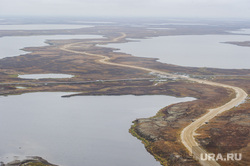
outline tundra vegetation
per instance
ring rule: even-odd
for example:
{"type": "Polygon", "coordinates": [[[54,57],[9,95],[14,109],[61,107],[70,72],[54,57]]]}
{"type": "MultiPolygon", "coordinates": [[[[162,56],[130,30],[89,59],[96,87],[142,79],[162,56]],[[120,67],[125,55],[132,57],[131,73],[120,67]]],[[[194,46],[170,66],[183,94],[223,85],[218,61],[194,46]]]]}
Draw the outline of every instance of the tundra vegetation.
{"type": "MultiPolygon", "coordinates": [[[[228,34],[227,31],[239,28],[239,25],[234,24],[230,26],[220,24],[219,26],[191,26],[171,25],[172,30],[164,29],[149,29],[146,27],[139,27],[115,25],[110,26],[106,25],[98,25],[94,27],[70,30],[71,31],[63,30],[4,31],[0,31],[0,36],[24,36],[44,34],[85,34],[102,35],[106,37],[102,39],[87,39],[55,40],[46,41],[49,46],[24,48],[30,53],[18,56],[0,59],[0,95],[13,95],[31,92],[76,92],[74,94],[63,97],[72,97],[78,95],[168,95],[180,97],[193,97],[198,100],[182,103],[174,104],[161,109],[156,116],[143,119],[136,119],[133,126],[131,127],[130,132],[144,143],[147,150],[151,154],[164,165],[199,165],[199,163],[190,156],[188,152],[181,142],[180,137],[181,130],[195,119],[205,114],[207,109],[217,107],[231,100],[235,95],[233,91],[229,89],[201,84],[181,79],[168,78],[164,79],[139,69],[104,64],[99,62],[100,57],[74,53],[66,51],[62,49],[65,45],[75,45],[70,49],[79,52],[103,55],[109,58],[110,63],[111,62],[148,68],[162,71],[174,74],[182,74],[240,87],[250,94],[250,69],[225,69],[185,67],[162,63],[153,58],[139,58],[125,53],[115,52],[115,49],[111,48],[102,47],[102,45],[110,43],[116,43],[129,42],[128,38],[142,38],[172,35],[183,35],[228,34]],[[47,73],[60,73],[73,75],[76,77],[61,79],[47,79],[31,80],[18,78],[17,74],[45,74],[47,73]],[[123,32],[127,36],[115,41],[113,39],[118,38],[123,32]],[[17,88],[18,86],[26,88],[17,88]]],[[[250,152],[249,148],[250,138],[249,126],[250,103],[248,98],[245,103],[216,117],[210,122],[199,129],[196,137],[199,143],[207,150],[211,152],[216,152],[225,145],[229,145],[225,151],[234,152],[244,152],[243,160],[236,163],[240,165],[245,165],[250,163],[249,158],[250,152]]],[[[36,161],[32,161],[21,165],[32,166],[46,166],[51,164],[36,161]]],[[[249,46],[247,41],[243,43],[230,43],[245,46],[249,46]]],[[[226,162],[221,161],[220,165],[227,165],[226,162]]]]}

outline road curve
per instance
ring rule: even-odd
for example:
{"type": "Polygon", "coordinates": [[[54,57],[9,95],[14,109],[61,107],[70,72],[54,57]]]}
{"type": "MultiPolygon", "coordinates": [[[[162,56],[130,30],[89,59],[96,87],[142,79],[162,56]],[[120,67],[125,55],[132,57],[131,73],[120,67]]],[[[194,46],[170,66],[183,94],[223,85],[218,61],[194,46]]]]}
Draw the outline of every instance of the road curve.
{"type": "MultiPolygon", "coordinates": [[[[199,146],[194,137],[195,133],[196,130],[207,122],[219,114],[232,108],[238,105],[245,100],[248,95],[243,89],[237,87],[214,82],[201,80],[199,79],[189,78],[184,76],[176,75],[161,71],[148,68],[130,65],[116,63],[114,62],[110,62],[110,58],[104,55],[85,52],[76,51],[69,49],[73,46],[77,44],[81,44],[81,42],[77,43],[67,44],[60,47],[61,50],[77,54],[81,54],[85,55],[94,56],[99,58],[101,59],[95,60],[99,63],[110,65],[130,68],[142,70],[150,72],[157,73],[165,75],[172,77],[181,78],[189,80],[195,82],[209,85],[216,86],[233,89],[235,91],[236,97],[227,103],[217,108],[209,109],[207,113],[184,128],[181,133],[181,140],[183,144],[193,156],[195,159],[199,161],[201,165],[208,166],[219,166],[219,164],[215,161],[201,161],[200,158],[200,154],[203,153],[207,153],[206,151],[199,146]],[[192,147],[196,147],[194,148],[192,153],[192,147]]],[[[116,42],[126,37],[126,33],[121,33],[121,36],[118,37],[106,42],[116,42]]]]}
{"type": "Polygon", "coordinates": [[[202,80],[189,78],[188,80],[194,81],[196,82],[214,86],[216,86],[233,89],[235,91],[236,97],[227,103],[219,107],[211,109],[209,109],[207,113],[184,128],[181,133],[181,140],[184,145],[193,156],[195,159],[199,161],[201,165],[206,166],[219,166],[219,164],[215,161],[202,161],[200,157],[200,154],[206,154],[207,152],[199,146],[194,137],[195,133],[196,130],[210,120],[219,114],[232,108],[238,105],[244,101],[248,95],[243,89],[236,87],[218,83],[213,82],[209,81],[204,81],[202,80]]]}

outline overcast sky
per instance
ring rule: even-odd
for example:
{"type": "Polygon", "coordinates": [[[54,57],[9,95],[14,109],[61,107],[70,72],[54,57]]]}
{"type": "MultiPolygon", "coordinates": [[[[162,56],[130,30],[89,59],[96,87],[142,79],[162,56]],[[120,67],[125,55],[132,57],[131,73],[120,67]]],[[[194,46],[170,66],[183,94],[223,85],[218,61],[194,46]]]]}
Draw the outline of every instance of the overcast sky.
{"type": "Polygon", "coordinates": [[[142,16],[149,17],[147,16],[174,17],[188,17],[229,18],[250,18],[250,0],[0,0],[0,16],[15,15],[48,16],[118,16],[142,16]]]}

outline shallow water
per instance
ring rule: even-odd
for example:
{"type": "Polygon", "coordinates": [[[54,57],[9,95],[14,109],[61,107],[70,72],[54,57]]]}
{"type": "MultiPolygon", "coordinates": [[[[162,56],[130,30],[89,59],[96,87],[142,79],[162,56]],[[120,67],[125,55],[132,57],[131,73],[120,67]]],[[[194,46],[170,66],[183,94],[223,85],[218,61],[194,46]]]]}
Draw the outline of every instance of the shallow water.
{"type": "Polygon", "coordinates": [[[31,93],[21,95],[5,97],[0,96],[0,123],[1,121],[0,130],[1,135],[0,148],[0,161],[6,162],[13,159],[13,156],[40,156],[55,164],[69,166],[78,166],[82,165],[91,166],[105,165],[112,166],[142,166],[146,165],[153,166],[161,166],[145,149],[143,144],[128,132],[133,120],[137,118],[148,117],[155,115],[158,110],[170,104],[178,102],[194,100],[191,98],[178,98],[167,96],[84,96],[69,98],[61,98],[60,96],[68,93],[31,93]]]}
{"type": "Polygon", "coordinates": [[[23,75],[18,75],[19,78],[26,79],[37,79],[52,78],[70,78],[74,77],[73,75],[63,74],[27,74],[23,75]]]}

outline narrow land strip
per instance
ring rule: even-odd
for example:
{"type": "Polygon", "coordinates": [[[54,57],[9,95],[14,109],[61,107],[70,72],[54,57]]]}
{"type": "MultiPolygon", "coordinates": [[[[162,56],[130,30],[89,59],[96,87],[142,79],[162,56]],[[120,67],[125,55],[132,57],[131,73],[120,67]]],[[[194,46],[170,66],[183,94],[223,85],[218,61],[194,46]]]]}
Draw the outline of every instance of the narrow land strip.
{"type": "MultiPolygon", "coordinates": [[[[166,75],[171,77],[182,78],[191,81],[203,84],[222,87],[227,88],[233,89],[236,93],[236,97],[227,103],[217,108],[211,109],[209,109],[207,113],[195,121],[190,124],[182,130],[181,135],[181,140],[183,144],[193,156],[195,159],[199,161],[202,165],[207,166],[218,166],[219,164],[215,161],[201,161],[200,158],[200,154],[202,153],[206,153],[206,151],[199,146],[194,137],[195,133],[196,130],[200,127],[206,122],[210,120],[219,114],[232,108],[236,106],[245,100],[248,95],[243,89],[236,87],[214,82],[191,78],[179,75],[176,75],[161,71],[153,69],[142,67],[130,65],[122,64],[111,62],[109,57],[99,54],[90,53],[86,52],[82,52],[69,49],[76,44],[81,44],[81,42],[78,43],[75,43],[63,45],[64,46],[60,47],[61,50],[77,54],[81,54],[85,55],[94,56],[99,58],[101,58],[96,61],[99,63],[110,65],[123,67],[136,69],[166,75]]],[[[126,33],[122,33],[122,35],[107,42],[116,42],[126,37],[126,33]]]]}

